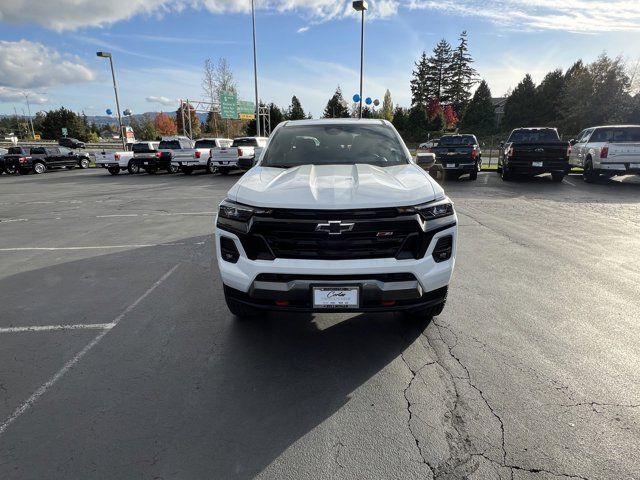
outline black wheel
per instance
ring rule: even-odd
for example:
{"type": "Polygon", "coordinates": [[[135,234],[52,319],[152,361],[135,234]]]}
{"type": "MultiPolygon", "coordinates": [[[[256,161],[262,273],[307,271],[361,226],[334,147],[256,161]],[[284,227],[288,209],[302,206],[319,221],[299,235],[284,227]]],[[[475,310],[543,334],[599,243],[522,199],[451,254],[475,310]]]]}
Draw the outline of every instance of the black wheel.
{"type": "Polygon", "coordinates": [[[209,174],[213,174],[215,170],[215,166],[213,164],[211,159],[209,159],[207,163],[206,172],[209,174]]]}
{"type": "Polygon", "coordinates": [[[471,181],[473,181],[477,180],[478,174],[479,168],[480,170],[479,164],[476,164],[476,166],[474,170],[470,172],[469,177],[471,181]]]}
{"type": "Polygon", "coordinates": [[[156,174],[157,172],[157,168],[153,167],[151,168],[146,168],[144,169],[146,173],[151,174],[156,174]]]}
{"type": "MultiPolygon", "coordinates": [[[[19,170],[13,165],[6,165],[4,171],[7,174],[14,174],[19,170]]],[[[27,168],[26,170],[27,174],[29,171],[27,168]]]]}
{"type": "Polygon", "coordinates": [[[583,171],[583,180],[588,183],[592,183],[597,181],[600,175],[593,168],[592,160],[589,156],[586,161],[583,171]]]}
{"type": "Polygon", "coordinates": [[[140,171],[140,166],[132,161],[130,161],[127,168],[129,174],[138,174],[140,171]]]}
{"type": "Polygon", "coordinates": [[[224,286],[224,291],[225,301],[230,312],[235,316],[242,319],[245,318],[253,318],[258,316],[264,313],[260,309],[247,305],[232,298],[231,297],[228,292],[228,287],[224,286]]]}
{"type": "Polygon", "coordinates": [[[167,171],[169,174],[173,174],[178,172],[180,169],[180,167],[174,165],[170,165],[167,169],[167,171]]]}
{"type": "Polygon", "coordinates": [[[560,183],[563,181],[565,174],[563,173],[557,173],[555,172],[551,174],[552,178],[552,181],[555,183],[560,183]]]}
{"type": "Polygon", "coordinates": [[[86,158],[82,158],[79,163],[80,168],[84,169],[88,169],[90,165],[90,160],[86,158]]]}
{"type": "Polygon", "coordinates": [[[118,175],[120,171],[120,168],[118,167],[109,167],[108,170],[109,173],[113,175],[118,175]]]}
{"type": "Polygon", "coordinates": [[[191,175],[193,172],[193,167],[187,166],[183,166],[182,169],[183,174],[187,175],[191,175]]]}
{"type": "Polygon", "coordinates": [[[33,166],[33,172],[36,174],[41,174],[45,172],[46,171],[46,167],[44,163],[40,162],[35,162],[33,166]]]}
{"type": "Polygon", "coordinates": [[[513,179],[513,177],[511,173],[507,167],[503,165],[500,174],[503,181],[509,181],[513,179]]]}

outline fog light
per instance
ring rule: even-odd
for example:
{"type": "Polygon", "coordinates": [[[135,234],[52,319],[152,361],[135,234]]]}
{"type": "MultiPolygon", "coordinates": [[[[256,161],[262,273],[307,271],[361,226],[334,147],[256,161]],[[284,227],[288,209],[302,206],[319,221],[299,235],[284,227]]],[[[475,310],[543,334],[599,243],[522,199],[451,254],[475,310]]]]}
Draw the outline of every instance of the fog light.
{"type": "Polygon", "coordinates": [[[221,237],[220,242],[221,253],[222,259],[228,262],[232,263],[236,263],[239,258],[239,253],[234,241],[227,237],[221,237]]]}
{"type": "Polygon", "coordinates": [[[435,262],[439,263],[450,259],[452,254],[452,236],[448,235],[450,236],[441,237],[437,242],[432,255],[435,262]]]}

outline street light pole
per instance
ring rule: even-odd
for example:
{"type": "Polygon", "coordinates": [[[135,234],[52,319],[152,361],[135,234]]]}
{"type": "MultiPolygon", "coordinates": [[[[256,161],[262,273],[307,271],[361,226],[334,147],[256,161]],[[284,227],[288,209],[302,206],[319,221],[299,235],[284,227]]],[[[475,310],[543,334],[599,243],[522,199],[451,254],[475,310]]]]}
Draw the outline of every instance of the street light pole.
{"type": "Polygon", "coordinates": [[[35,134],[31,113],[30,108],[29,97],[29,93],[23,92],[22,93],[25,97],[28,109],[29,118],[31,129],[32,135],[32,139],[35,140],[35,134]]]}
{"type": "Polygon", "coordinates": [[[262,136],[261,135],[260,117],[259,96],[258,92],[257,61],[256,38],[255,8],[254,0],[251,1],[252,15],[253,39],[253,53],[254,73],[255,95],[256,121],[256,132],[258,137],[262,136]]]}
{"type": "Polygon", "coordinates": [[[126,141],[125,136],[123,131],[123,127],[120,108],[118,95],[117,86],[112,57],[112,54],[109,52],[97,52],[97,57],[107,58],[109,59],[114,89],[118,119],[120,135],[122,143],[123,149],[126,150],[126,141]]]}
{"type": "Polygon", "coordinates": [[[353,1],[352,6],[355,10],[361,12],[361,38],[360,61],[360,85],[359,94],[360,98],[359,103],[359,118],[362,118],[363,88],[363,76],[364,54],[364,39],[365,17],[365,12],[368,8],[367,2],[363,0],[359,1],[353,1]]]}

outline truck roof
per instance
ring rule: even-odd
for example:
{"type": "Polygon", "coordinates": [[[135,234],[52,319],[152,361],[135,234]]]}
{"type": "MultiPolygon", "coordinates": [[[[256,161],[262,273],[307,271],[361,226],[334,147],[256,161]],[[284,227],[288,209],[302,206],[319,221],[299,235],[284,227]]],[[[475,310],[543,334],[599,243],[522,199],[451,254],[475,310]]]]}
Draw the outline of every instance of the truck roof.
{"type": "Polygon", "coordinates": [[[587,127],[588,129],[593,128],[631,128],[640,128],[640,125],[628,124],[621,125],[623,124],[619,125],[603,125],[597,126],[587,127]]]}
{"type": "Polygon", "coordinates": [[[310,125],[318,125],[337,124],[341,125],[350,124],[379,125],[386,124],[387,120],[377,119],[369,119],[347,118],[329,118],[325,119],[317,119],[295,120],[284,122],[285,126],[310,125]]]}

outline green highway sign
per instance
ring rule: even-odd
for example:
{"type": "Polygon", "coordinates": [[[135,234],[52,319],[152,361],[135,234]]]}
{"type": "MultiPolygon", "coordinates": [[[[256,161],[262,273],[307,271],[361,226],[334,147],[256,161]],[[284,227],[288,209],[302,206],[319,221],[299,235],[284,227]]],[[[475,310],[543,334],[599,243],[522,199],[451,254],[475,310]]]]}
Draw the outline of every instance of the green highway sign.
{"type": "Polygon", "coordinates": [[[239,102],[238,100],[238,113],[242,115],[242,114],[249,115],[254,115],[255,117],[255,105],[253,102],[249,101],[244,101],[240,100],[239,102]]]}
{"type": "Polygon", "coordinates": [[[238,105],[237,94],[232,92],[224,91],[219,92],[220,113],[221,119],[238,119],[238,105]]]}
{"type": "Polygon", "coordinates": [[[62,134],[65,138],[68,134],[68,129],[64,127],[62,129],[61,127],[62,133],[62,134]]]}

